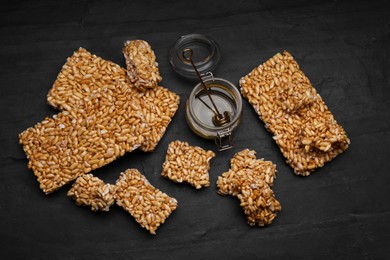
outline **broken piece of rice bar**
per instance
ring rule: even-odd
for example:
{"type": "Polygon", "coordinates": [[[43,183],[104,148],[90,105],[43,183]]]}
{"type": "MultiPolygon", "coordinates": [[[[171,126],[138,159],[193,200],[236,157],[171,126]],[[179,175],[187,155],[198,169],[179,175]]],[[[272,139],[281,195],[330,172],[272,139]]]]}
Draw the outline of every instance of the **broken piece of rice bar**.
{"type": "Polygon", "coordinates": [[[276,200],[273,192],[269,185],[265,182],[261,180],[257,180],[256,183],[249,181],[245,181],[241,187],[241,192],[237,196],[240,201],[240,206],[242,207],[247,218],[247,223],[251,226],[257,225],[260,226],[270,225],[277,215],[281,210],[281,206],[278,200],[276,200]]]}
{"type": "Polygon", "coordinates": [[[144,175],[143,175],[136,169],[129,169],[122,173],[116,183],[116,203],[130,213],[141,226],[146,229],[152,234],[156,234],[156,231],[159,226],[164,223],[171,213],[177,208],[178,204],[177,200],[160,191],[160,190],[151,185],[144,175]]]}
{"type": "Polygon", "coordinates": [[[123,53],[125,58],[127,69],[127,73],[130,80],[134,85],[134,86],[141,91],[144,91],[148,88],[155,88],[162,79],[159,72],[155,54],[148,42],[141,40],[132,40],[124,42],[123,53]]]}
{"type": "Polygon", "coordinates": [[[86,174],[77,178],[71,188],[66,195],[75,200],[76,205],[83,206],[90,206],[92,211],[96,211],[98,210],[105,211],[109,211],[110,206],[115,202],[115,185],[108,184],[96,177],[91,174],[86,174]]]}
{"type": "Polygon", "coordinates": [[[243,209],[246,215],[248,224],[252,226],[255,225],[262,226],[271,224],[273,220],[281,210],[281,205],[275,198],[274,194],[271,187],[276,176],[276,166],[270,161],[264,161],[264,159],[256,159],[256,152],[253,150],[245,149],[236,153],[230,161],[231,165],[230,169],[219,176],[217,182],[218,194],[236,196],[240,201],[240,205],[243,209]]]}
{"type": "Polygon", "coordinates": [[[209,175],[210,161],[216,154],[210,150],[206,151],[200,147],[195,146],[191,146],[186,142],[177,140],[170,143],[167,150],[166,159],[163,165],[161,175],[175,182],[181,183],[186,182],[198,189],[210,186],[209,175]]]}
{"type": "Polygon", "coordinates": [[[307,176],[317,168],[322,167],[326,162],[330,161],[348,148],[350,141],[342,127],[336,121],[321,97],[314,88],[290,53],[284,50],[283,54],[278,53],[243,77],[239,81],[242,95],[248,100],[264,123],[267,130],[272,133],[274,139],[285,157],[287,162],[294,170],[295,174],[307,176]]]}
{"type": "Polygon", "coordinates": [[[276,178],[276,166],[270,161],[266,161],[263,159],[256,159],[256,152],[253,150],[245,149],[239,152],[238,152],[232,157],[230,169],[226,172],[219,176],[217,181],[218,193],[222,195],[229,195],[236,196],[241,192],[241,188],[244,182],[248,181],[252,183],[255,183],[260,180],[264,181],[271,186],[276,178]]]}

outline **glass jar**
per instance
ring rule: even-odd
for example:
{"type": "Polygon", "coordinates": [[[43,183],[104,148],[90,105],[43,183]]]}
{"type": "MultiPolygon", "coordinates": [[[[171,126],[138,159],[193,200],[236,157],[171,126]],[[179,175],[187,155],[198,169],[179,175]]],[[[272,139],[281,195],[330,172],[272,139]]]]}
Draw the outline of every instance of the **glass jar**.
{"type": "Polygon", "coordinates": [[[205,86],[200,82],[194,87],[186,103],[186,119],[189,126],[196,134],[204,138],[214,140],[219,151],[222,151],[233,147],[233,132],[240,122],[242,114],[242,100],[241,95],[236,86],[229,81],[222,78],[214,77],[212,73],[220,59],[219,47],[213,39],[199,34],[193,34],[180,37],[170,51],[170,61],[175,71],[180,75],[188,79],[200,79],[189,61],[184,58],[183,51],[187,49],[191,49],[193,53],[192,60],[198,71],[205,86]],[[214,122],[216,114],[224,114],[228,120],[222,124],[214,122]],[[216,113],[215,106],[219,113],[216,113]]]}
{"type": "Polygon", "coordinates": [[[214,78],[211,73],[206,77],[204,77],[204,82],[209,89],[210,96],[212,97],[219,111],[227,112],[229,115],[230,121],[222,126],[216,126],[213,121],[214,114],[211,102],[201,83],[197,84],[192,91],[186,103],[186,115],[187,123],[194,132],[200,136],[207,139],[213,139],[217,146],[218,150],[222,151],[231,148],[233,145],[232,135],[234,130],[240,123],[242,112],[242,101],[240,93],[232,83],[222,78],[214,78]]]}

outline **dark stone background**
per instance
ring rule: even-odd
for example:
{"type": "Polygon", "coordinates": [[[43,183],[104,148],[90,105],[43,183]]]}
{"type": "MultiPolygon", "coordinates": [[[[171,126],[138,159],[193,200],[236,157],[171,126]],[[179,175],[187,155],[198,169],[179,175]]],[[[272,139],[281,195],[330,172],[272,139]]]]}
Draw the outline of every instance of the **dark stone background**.
{"type": "Polygon", "coordinates": [[[89,1],[2,1],[0,8],[0,107],[1,114],[0,137],[0,259],[390,259],[390,177],[389,173],[390,119],[389,105],[390,91],[390,8],[386,1],[202,1],[89,1]],[[163,138],[154,152],[148,154],[137,150],[92,173],[107,182],[114,183],[120,172],[133,167],[143,172],[154,186],[178,199],[179,207],[157,231],[157,235],[153,236],[139,226],[131,216],[117,206],[112,206],[110,213],[93,213],[88,208],[78,207],[66,195],[69,185],[48,196],[43,194],[32,171],[27,168],[27,159],[18,141],[18,133],[57,112],[46,104],[46,96],[67,57],[81,46],[95,54],[124,66],[121,50],[124,40],[136,38],[147,40],[155,51],[163,78],[162,85],[179,94],[181,98],[180,107],[163,138]],[[308,177],[295,176],[276,145],[248,102],[244,100],[243,121],[235,135],[236,146],[229,151],[221,152],[212,160],[210,174],[212,186],[198,191],[187,185],[175,184],[159,176],[169,142],[178,139],[216,151],[213,143],[196,136],[185,123],[185,102],[194,84],[178,77],[169,65],[168,50],[178,37],[189,33],[201,33],[212,37],[221,45],[222,59],[214,74],[238,84],[239,78],[276,53],[287,50],[294,56],[339,123],[346,129],[352,145],[346,152],[308,177]],[[215,182],[217,177],[229,168],[229,161],[233,154],[245,148],[254,149],[258,155],[277,164],[278,174],[273,189],[284,209],[270,227],[248,227],[237,198],[217,196],[215,182]]]}

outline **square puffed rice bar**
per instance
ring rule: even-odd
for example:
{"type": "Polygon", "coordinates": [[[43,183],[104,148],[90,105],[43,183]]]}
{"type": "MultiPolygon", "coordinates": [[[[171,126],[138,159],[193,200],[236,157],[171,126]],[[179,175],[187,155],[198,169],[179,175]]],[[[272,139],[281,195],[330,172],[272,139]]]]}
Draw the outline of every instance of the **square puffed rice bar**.
{"type": "Polygon", "coordinates": [[[135,169],[129,169],[123,173],[122,173],[116,183],[116,203],[130,213],[141,226],[146,229],[152,234],[154,234],[159,226],[164,223],[171,213],[177,208],[178,204],[177,200],[160,191],[149,183],[145,176],[135,169]]]}
{"type": "Polygon", "coordinates": [[[243,209],[246,216],[248,224],[252,226],[257,225],[262,226],[271,224],[274,219],[281,210],[281,205],[275,198],[274,194],[271,187],[276,176],[276,166],[270,161],[265,161],[262,159],[256,159],[256,152],[252,150],[246,149],[235,154],[231,160],[231,166],[229,170],[218,177],[217,184],[219,195],[229,195],[238,197],[240,201],[240,205],[243,209]]]}
{"type": "Polygon", "coordinates": [[[295,174],[306,176],[316,169],[323,166],[326,162],[330,161],[348,148],[350,141],[342,127],[336,121],[321,97],[314,88],[290,53],[284,50],[283,54],[278,53],[240,79],[241,92],[248,100],[264,123],[267,130],[272,133],[275,140],[286,159],[287,163],[294,169],[295,174]]]}
{"type": "Polygon", "coordinates": [[[166,159],[164,163],[161,175],[175,182],[181,183],[186,182],[198,189],[210,186],[209,176],[210,160],[216,155],[212,150],[207,151],[197,146],[191,146],[186,142],[177,140],[170,143],[167,150],[166,159]]]}
{"type": "Polygon", "coordinates": [[[92,211],[96,211],[98,210],[105,211],[109,211],[110,206],[115,202],[115,185],[108,184],[96,177],[91,174],[86,174],[77,178],[72,187],[68,192],[67,195],[76,201],[76,205],[83,206],[90,206],[92,211]]]}
{"type": "Polygon", "coordinates": [[[164,133],[173,116],[178,108],[179,96],[172,92],[160,86],[140,93],[127,79],[126,71],[118,65],[90,53],[81,47],[72,56],[68,58],[48,95],[49,104],[63,111],[52,117],[47,117],[41,122],[23,132],[18,136],[29,161],[28,165],[37,177],[41,189],[47,194],[52,192],[80,176],[107,164],[139,147],[144,151],[153,151],[164,133]]]}
{"type": "Polygon", "coordinates": [[[123,53],[125,58],[127,69],[127,74],[131,82],[135,87],[141,91],[144,91],[148,88],[155,88],[162,79],[158,69],[158,65],[154,52],[148,42],[141,40],[132,40],[124,42],[123,53]]]}

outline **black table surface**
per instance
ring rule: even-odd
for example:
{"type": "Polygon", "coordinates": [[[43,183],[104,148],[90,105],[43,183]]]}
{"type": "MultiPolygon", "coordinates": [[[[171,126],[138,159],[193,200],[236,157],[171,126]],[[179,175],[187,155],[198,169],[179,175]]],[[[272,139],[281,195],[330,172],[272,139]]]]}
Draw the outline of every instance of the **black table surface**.
{"type": "Polygon", "coordinates": [[[46,1],[8,1],[0,3],[0,103],[1,109],[0,144],[0,259],[254,259],[390,259],[390,157],[390,113],[389,109],[390,87],[390,8],[386,1],[202,1],[89,1],[46,1]],[[180,206],[157,231],[157,235],[151,235],[120,207],[113,205],[110,211],[94,213],[89,208],[77,206],[66,194],[70,184],[49,195],[44,195],[32,171],[27,168],[27,159],[18,139],[18,133],[58,112],[47,105],[46,96],[67,57],[80,47],[124,67],[125,63],[121,51],[123,42],[128,39],[144,39],[150,43],[157,57],[163,79],[161,85],[180,95],[180,107],[155,151],[146,153],[136,150],[92,173],[107,182],[114,184],[120,173],[129,168],[138,168],[153,185],[178,200],[180,206]],[[352,142],[348,150],[307,177],[296,176],[251,106],[244,99],[242,121],[235,134],[235,146],[228,151],[217,152],[213,142],[197,136],[188,127],[185,120],[185,103],[195,83],[181,79],[172,69],[167,52],[180,35],[199,33],[213,37],[220,45],[222,58],[214,74],[238,85],[239,79],[276,53],[287,50],[294,56],[337,120],[347,132],[352,142]],[[249,227],[237,198],[218,196],[215,183],[219,175],[228,170],[231,156],[246,148],[256,150],[258,158],[274,161],[278,171],[273,190],[283,210],[269,227],[249,227]],[[176,139],[216,151],[216,156],[211,162],[210,187],[197,190],[189,185],[173,183],[160,175],[168,144],[176,139]]]}

